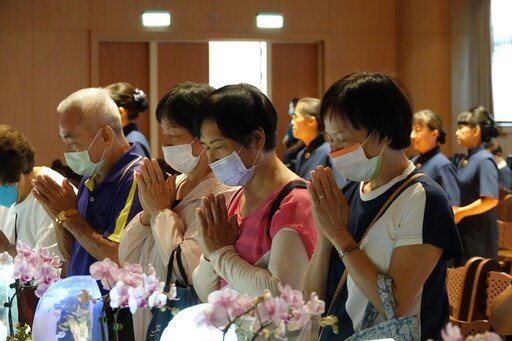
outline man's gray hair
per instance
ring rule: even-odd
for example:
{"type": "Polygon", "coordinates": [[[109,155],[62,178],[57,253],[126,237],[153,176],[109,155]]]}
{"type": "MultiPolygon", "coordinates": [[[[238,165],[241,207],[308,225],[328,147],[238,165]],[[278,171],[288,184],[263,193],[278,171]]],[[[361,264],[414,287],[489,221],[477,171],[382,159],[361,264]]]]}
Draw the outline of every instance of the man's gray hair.
{"type": "Polygon", "coordinates": [[[78,111],[81,116],[80,124],[83,128],[93,132],[97,131],[101,127],[105,125],[110,126],[117,135],[122,134],[122,127],[121,120],[118,108],[114,101],[110,97],[107,91],[102,88],[86,88],[74,92],[58,104],[57,111],[60,114],[70,111],[78,111]]]}

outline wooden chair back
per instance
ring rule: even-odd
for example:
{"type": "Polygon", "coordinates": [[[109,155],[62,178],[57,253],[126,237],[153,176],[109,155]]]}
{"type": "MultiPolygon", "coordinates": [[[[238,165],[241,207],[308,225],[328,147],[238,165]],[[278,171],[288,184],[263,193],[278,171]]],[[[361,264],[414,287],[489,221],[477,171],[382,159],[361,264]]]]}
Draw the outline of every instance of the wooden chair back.
{"type": "Polygon", "coordinates": [[[483,334],[487,331],[491,330],[491,324],[489,320],[464,321],[458,320],[450,317],[450,322],[454,325],[458,326],[460,328],[462,336],[466,338],[469,336],[473,336],[477,334],[483,334]]]}
{"type": "Polygon", "coordinates": [[[489,318],[490,314],[490,309],[495,298],[503,292],[512,282],[512,275],[502,272],[490,271],[487,275],[487,287],[486,294],[487,292],[486,303],[486,314],[489,318]]]}
{"type": "Polygon", "coordinates": [[[468,315],[466,321],[483,320],[488,319],[488,314],[486,314],[487,307],[486,307],[487,285],[487,276],[490,271],[494,271],[501,272],[501,266],[497,260],[489,258],[490,259],[483,259],[478,266],[475,276],[471,295],[468,315]]]}
{"type": "Polygon", "coordinates": [[[499,243],[498,245],[500,250],[512,250],[512,222],[508,222],[504,221],[498,219],[497,222],[499,234],[499,243]]]}
{"type": "Polygon", "coordinates": [[[507,195],[512,194],[512,191],[510,189],[506,188],[501,185],[499,185],[499,200],[500,200],[504,199],[507,195]]]}
{"type": "Polygon", "coordinates": [[[466,262],[466,263],[463,267],[453,268],[448,268],[446,282],[449,304],[451,308],[451,316],[456,319],[466,320],[468,315],[473,284],[475,276],[479,263],[485,259],[481,257],[473,257],[466,262]]]}
{"type": "Polygon", "coordinates": [[[497,219],[501,220],[502,221],[508,222],[512,221],[512,194],[508,194],[502,199],[498,201],[498,205],[496,207],[496,213],[497,219]]]}
{"type": "Polygon", "coordinates": [[[463,287],[464,287],[464,281],[466,273],[465,268],[461,266],[456,268],[448,268],[446,282],[448,298],[449,304],[451,308],[451,316],[458,319],[461,304],[463,287]]]}

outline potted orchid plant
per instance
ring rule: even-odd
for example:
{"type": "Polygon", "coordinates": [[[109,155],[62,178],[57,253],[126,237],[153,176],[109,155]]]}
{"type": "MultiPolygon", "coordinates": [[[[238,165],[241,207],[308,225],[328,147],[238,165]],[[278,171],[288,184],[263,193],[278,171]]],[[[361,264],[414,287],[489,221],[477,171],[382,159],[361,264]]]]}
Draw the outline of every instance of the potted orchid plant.
{"type": "MultiPolygon", "coordinates": [[[[11,312],[14,300],[22,290],[35,288],[35,294],[39,299],[51,285],[60,279],[62,263],[59,256],[54,254],[50,254],[49,250],[45,248],[32,249],[24,242],[18,241],[16,245],[17,254],[14,259],[5,251],[1,257],[1,264],[8,265],[11,261],[14,267],[13,272],[13,277],[16,281],[10,286],[16,290],[13,295],[3,305],[9,309],[9,322],[10,338],[14,338],[15,329],[13,323],[11,312]]],[[[17,330],[22,331],[26,338],[23,339],[29,339],[30,327],[17,324],[17,330]]]]}
{"type": "MultiPolygon", "coordinates": [[[[168,299],[172,300],[176,298],[176,289],[173,283],[168,294],[163,292],[165,283],[160,281],[153,266],[149,263],[145,272],[141,265],[137,264],[132,264],[125,262],[121,268],[114,262],[108,258],[94,263],[90,266],[90,273],[92,278],[100,281],[104,289],[110,292],[101,298],[104,302],[104,309],[108,303],[111,308],[115,310],[113,328],[116,332],[122,329],[122,325],[117,320],[120,308],[129,308],[133,315],[138,309],[151,308],[167,309],[166,304],[168,299]]],[[[94,300],[88,292],[84,291],[80,296],[81,301],[94,300]]]]}
{"type": "Polygon", "coordinates": [[[289,337],[295,340],[313,340],[318,338],[318,329],[313,327],[322,327],[331,326],[337,334],[337,318],[333,316],[321,317],[325,309],[325,302],[319,299],[315,293],[311,294],[310,300],[305,303],[301,291],[293,290],[289,285],[279,287],[280,295],[275,297],[266,289],[260,297],[254,297],[243,295],[232,289],[228,288],[211,293],[208,298],[209,305],[196,316],[196,325],[220,329],[225,334],[235,325],[238,340],[256,340],[260,338],[275,340],[285,340],[289,337]]]}

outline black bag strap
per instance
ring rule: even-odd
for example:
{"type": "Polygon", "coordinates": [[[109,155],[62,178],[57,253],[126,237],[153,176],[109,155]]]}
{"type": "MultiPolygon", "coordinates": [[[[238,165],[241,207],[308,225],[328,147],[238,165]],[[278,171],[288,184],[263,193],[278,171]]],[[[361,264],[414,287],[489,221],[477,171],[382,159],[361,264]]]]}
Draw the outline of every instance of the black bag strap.
{"type": "Polygon", "coordinates": [[[182,278],[185,282],[186,283],[182,283],[178,280],[175,281],[179,283],[182,284],[182,287],[187,287],[188,285],[188,277],[185,270],[184,266],[183,266],[181,254],[182,254],[181,246],[180,244],[177,248],[177,253],[176,257],[179,270],[182,278]]]}
{"type": "Polygon", "coordinates": [[[233,202],[238,195],[241,191],[243,188],[244,187],[240,187],[232,196],[230,200],[228,205],[227,206],[228,209],[232,206],[233,202]]]}
{"type": "Polygon", "coordinates": [[[176,257],[177,262],[180,273],[182,277],[186,284],[181,283],[177,278],[176,281],[181,287],[188,287],[188,279],[181,257],[182,250],[181,249],[181,245],[178,245],[171,253],[167,269],[167,273],[165,285],[164,290],[165,293],[169,293],[170,289],[173,267],[174,258],[176,257]]]}
{"type": "Polygon", "coordinates": [[[178,247],[179,249],[180,247],[179,245],[177,248],[172,251],[170,257],[167,269],[167,273],[166,280],[164,288],[164,293],[168,293],[170,290],[170,283],[172,275],[173,266],[175,255],[177,251],[178,247]]]}
{"type": "Polygon", "coordinates": [[[300,180],[294,180],[290,182],[280,191],[280,192],[275,199],[271,207],[267,220],[270,224],[273,217],[276,212],[279,208],[282,201],[289,193],[293,188],[302,188],[307,189],[306,184],[304,181],[300,180]]]}

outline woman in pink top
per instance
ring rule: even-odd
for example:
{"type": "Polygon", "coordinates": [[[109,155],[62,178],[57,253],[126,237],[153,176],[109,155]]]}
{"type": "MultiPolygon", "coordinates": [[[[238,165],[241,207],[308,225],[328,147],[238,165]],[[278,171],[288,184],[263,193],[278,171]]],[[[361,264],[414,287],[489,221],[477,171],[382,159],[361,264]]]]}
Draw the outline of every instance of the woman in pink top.
{"type": "Polygon", "coordinates": [[[205,302],[209,293],[227,285],[242,293],[257,296],[268,288],[274,295],[279,293],[278,284],[288,284],[295,289],[301,290],[303,275],[313,253],[317,235],[307,191],[301,188],[294,188],[281,202],[270,222],[268,218],[272,204],[282,189],[290,182],[298,179],[297,175],[289,170],[275,154],[277,121],[277,113],[268,98],[253,86],[246,84],[224,86],[212,93],[201,103],[196,118],[197,133],[206,149],[209,162],[215,176],[226,185],[243,187],[227,203],[223,196],[210,194],[202,200],[202,207],[196,210],[199,223],[199,242],[203,255],[193,275],[194,286],[199,297],[205,302]]]}

